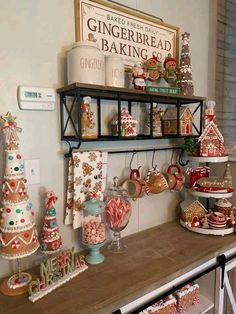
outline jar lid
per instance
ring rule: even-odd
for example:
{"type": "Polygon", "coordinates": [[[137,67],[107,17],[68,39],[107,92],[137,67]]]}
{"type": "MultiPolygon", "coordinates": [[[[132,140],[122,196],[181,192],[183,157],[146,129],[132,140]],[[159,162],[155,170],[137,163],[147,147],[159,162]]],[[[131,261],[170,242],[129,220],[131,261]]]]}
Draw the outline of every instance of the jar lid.
{"type": "Polygon", "coordinates": [[[100,214],[104,211],[105,207],[105,203],[99,200],[95,199],[90,199],[92,200],[85,201],[81,206],[84,211],[88,214],[95,215],[100,214]]]}
{"type": "Polygon", "coordinates": [[[113,178],[113,186],[111,186],[111,187],[107,189],[107,193],[110,194],[114,194],[119,195],[124,197],[128,197],[128,193],[126,189],[119,185],[118,184],[118,177],[116,176],[114,177],[113,178]]]}
{"type": "Polygon", "coordinates": [[[109,54],[111,55],[106,55],[105,58],[108,59],[112,59],[121,61],[122,60],[123,61],[122,57],[116,54],[109,54]]]}
{"type": "Polygon", "coordinates": [[[93,41],[85,40],[81,41],[80,41],[73,43],[72,49],[76,48],[77,47],[90,47],[94,48],[99,49],[99,47],[97,43],[93,41]]]}
{"type": "Polygon", "coordinates": [[[84,211],[88,214],[95,215],[99,214],[103,212],[105,208],[105,203],[102,201],[100,201],[98,196],[97,193],[93,192],[92,191],[89,195],[90,200],[83,202],[82,206],[81,206],[84,211]]]}

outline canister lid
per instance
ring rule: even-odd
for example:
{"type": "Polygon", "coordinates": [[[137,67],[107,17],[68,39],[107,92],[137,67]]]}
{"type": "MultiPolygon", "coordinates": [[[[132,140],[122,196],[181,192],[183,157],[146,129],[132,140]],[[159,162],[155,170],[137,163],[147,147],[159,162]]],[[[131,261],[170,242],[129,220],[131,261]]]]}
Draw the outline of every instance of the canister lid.
{"type": "Polygon", "coordinates": [[[93,41],[85,40],[84,41],[80,41],[73,43],[72,49],[76,48],[77,47],[90,47],[94,48],[99,49],[99,47],[97,43],[93,41]]]}
{"type": "Polygon", "coordinates": [[[96,192],[91,192],[89,195],[89,197],[90,199],[84,202],[83,202],[81,206],[85,213],[88,214],[95,215],[99,214],[103,212],[105,208],[105,204],[104,202],[99,200],[99,197],[96,192]]]}
{"type": "Polygon", "coordinates": [[[106,55],[105,58],[108,59],[112,59],[116,60],[123,61],[122,57],[116,54],[109,54],[111,55],[106,55]]]}

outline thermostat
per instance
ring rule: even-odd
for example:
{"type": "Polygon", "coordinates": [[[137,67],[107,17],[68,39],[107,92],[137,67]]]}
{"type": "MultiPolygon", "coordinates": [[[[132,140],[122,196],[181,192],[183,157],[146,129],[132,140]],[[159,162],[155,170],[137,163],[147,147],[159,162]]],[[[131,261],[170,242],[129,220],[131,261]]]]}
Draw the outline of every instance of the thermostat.
{"type": "Polygon", "coordinates": [[[52,88],[37,87],[25,86],[19,86],[18,89],[17,95],[19,108],[23,110],[54,110],[55,104],[55,90],[52,88]]]}

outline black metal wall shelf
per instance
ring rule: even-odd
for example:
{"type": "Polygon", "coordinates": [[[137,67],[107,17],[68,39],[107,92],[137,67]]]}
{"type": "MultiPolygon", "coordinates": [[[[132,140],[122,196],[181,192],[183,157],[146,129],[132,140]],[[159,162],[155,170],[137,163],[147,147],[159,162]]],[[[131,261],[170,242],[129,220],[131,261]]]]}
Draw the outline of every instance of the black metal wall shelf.
{"type": "MultiPolygon", "coordinates": [[[[199,110],[200,112],[199,116],[202,117],[204,97],[174,95],[141,91],[133,90],[122,88],[117,88],[77,83],[75,83],[57,90],[60,96],[60,107],[61,129],[61,140],[76,142],[106,141],[137,140],[176,138],[187,137],[179,134],[179,123],[177,123],[177,134],[173,135],[164,135],[160,137],[152,137],[152,123],[150,126],[150,135],[140,135],[133,137],[125,137],[121,135],[121,124],[120,120],[121,114],[121,102],[124,101],[128,102],[128,107],[131,114],[132,103],[141,103],[150,104],[150,121],[152,121],[153,115],[153,103],[177,106],[177,121],[179,121],[180,109],[182,105],[189,105],[193,104],[197,105],[196,109],[192,112],[194,116],[199,110]],[[98,133],[98,137],[91,139],[85,139],[81,137],[81,116],[80,105],[84,96],[89,96],[97,100],[98,133]],[[101,134],[101,127],[102,119],[101,114],[102,100],[111,100],[117,102],[118,122],[118,135],[107,135],[101,134]]],[[[198,137],[202,132],[202,120],[200,117],[199,127],[193,124],[198,137]]]]}

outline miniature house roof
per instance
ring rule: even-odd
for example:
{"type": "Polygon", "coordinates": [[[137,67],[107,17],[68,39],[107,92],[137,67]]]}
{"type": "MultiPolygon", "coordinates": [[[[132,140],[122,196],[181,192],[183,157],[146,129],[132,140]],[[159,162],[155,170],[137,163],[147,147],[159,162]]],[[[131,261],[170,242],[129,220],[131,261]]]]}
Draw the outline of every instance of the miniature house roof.
{"type": "Polygon", "coordinates": [[[224,139],[216,124],[212,121],[210,121],[209,125],[208,123],[204,130],[202,134],[199,138],[199,142],[201,142],[205,137],[206,136],[210,133],[215,133],[219,140],[223,143],[224,143],[224,139]]]}
{"type": "Polygon", "coordinates": [[[189,209],[189,207],[195,203],[196,204],[206,212],[206,209],[203,204],[199,202],[196,198],[190,195],[189,195],[187,199],[186,199],[180,204],[182,212],[184,212],[189,209]]]}
{"type": "MultiPolygon", "coordinates": [[[[165,120],[176,120],[177,118],[177,108],[175,107],[173,108],[167,108],[164,114],[162,119],[165,120]]],[[[193,115],[191,111],[188,107],[180,107],[180,119],[182,119],[184,115],[184,114],[188,113],[191,117],[192,119],[193,115]]]]}

